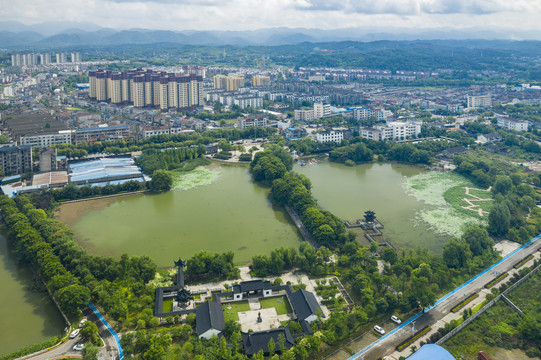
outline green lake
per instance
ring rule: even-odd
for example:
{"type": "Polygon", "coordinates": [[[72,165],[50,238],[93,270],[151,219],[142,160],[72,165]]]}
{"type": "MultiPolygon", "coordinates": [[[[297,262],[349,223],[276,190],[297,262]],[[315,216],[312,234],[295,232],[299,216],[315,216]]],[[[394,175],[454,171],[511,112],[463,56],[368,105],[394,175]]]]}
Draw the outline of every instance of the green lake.
{"type": "Polygon", "coordinates": [[[406,180],[427,173],[427,171],[417,167],[402,164],[382,163],[357,165],[352,167],[336,163],[322,161],[318,163],[304,166],[295,165],[294,170],[304,174],[312,180],[312,192],[318,203],[324,209],[330,211],[340,218],[352,222],[363,217],[365,210],[373,210],[384,226],[383,233],[383,239],[387,240],[397,248],[414,249],[420,246],[433,252],[440,253],[449,236],[437,234],[431,229],[428,223],[419,218],[419,214],[424,211],[431,211],[434,207],[409,195],[405,187],[406,180]]]}
{"type": "Polygon", "coordinates": [[[33,280],[31,272],[17,263],[15,254],[8,250],[7,242],[4,236],[5,230],[3,224],[0,228],[0,283],[2,287],[2,296],[0,296],[0,356],[16,351],[25,346],[40,342],[56,335],[60,335],[65,326],[60,314],[46,292],[40,292],[32,291],[33,280]]]}
{"type": "Polygon", "coordinates": [[[213,165],[207,168],[199,168],[183,177],[175,190],[157,195],[142,194],[71,203],[60,206],[57,216],[74,230],[78,242],[91,253],[118,257],[125,252],[131,255],[149,255],[161,267],[172,266],[174,260],[180,257],[184,259],[203,249],[215,252],[234,251],[236,263],[248,263],[255,254],[268,254],[272,249],[282,246],[299,246],[300,236],[284,211],[274,208],[268,199],[269,190],[253,183],[246,167],[213,165]]]}

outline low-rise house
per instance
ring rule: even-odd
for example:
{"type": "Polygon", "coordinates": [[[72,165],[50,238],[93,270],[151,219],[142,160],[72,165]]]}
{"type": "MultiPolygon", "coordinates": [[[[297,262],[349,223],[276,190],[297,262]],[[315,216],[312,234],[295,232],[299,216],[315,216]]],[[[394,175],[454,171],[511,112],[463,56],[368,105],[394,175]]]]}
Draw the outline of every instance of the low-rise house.
{"type": "Polygon", "coordinates": [[[483,144],[502,141],[502,139],[501,135],[496,132],[492,132],[494,133],[486,134],[479,134],[477,137],[477,142],[483,144]]]}
{"type": "Polygon", "coordinates": [[[207,301],[203,303],[196,308],[196,332],[198,337],[201,338],[209,339],[220,334],[225,328],[225,323],[222,306],[219,300],[217,299],[214,301],[207,301]]]}

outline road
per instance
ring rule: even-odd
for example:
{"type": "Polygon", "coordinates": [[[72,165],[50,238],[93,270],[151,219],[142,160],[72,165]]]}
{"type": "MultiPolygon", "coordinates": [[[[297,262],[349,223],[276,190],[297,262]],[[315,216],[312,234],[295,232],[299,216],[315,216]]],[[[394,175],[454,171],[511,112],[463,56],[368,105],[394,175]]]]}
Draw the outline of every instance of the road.
{"type": "MultiPolygon", "coordinates": [[[[88,307],[83,310],[83,315],[90,321],[94,322],[98,327],[98,333],[104,344],[104,346],[100,350],[104,360],[118,360],[118,349],[114,338],[109,331],[103,324],[89,307],[88,307]]],[[[30,358],[32,360],[46,360],[58,358],[68,355],[75,356],[82,355],[81,351],[74,351],[72,347],[80,341],[80,334],[74,339],[70,339],[56,348],[49,351],[30,358]]]]}
{"type": "Polygon", "coordinates": [[[416,329],[419,330],[428,325],[432,326],[439,320],[450,313],[451,308],[456,305],[466,297],[483,289],[485,285],[499,275],[512,269],[515,264],[524,258],[538,251],[541,240],[541,234],[527,244],[521,247],[467,282],[454,290],[440,299],[430,308],[406,321],[400,326],[385,336],[379,339],[348,359],[348,360],[361,359],[377,359],[382,358],[394,352],[397,345],[412,335],[412,323],[416,329]]]}

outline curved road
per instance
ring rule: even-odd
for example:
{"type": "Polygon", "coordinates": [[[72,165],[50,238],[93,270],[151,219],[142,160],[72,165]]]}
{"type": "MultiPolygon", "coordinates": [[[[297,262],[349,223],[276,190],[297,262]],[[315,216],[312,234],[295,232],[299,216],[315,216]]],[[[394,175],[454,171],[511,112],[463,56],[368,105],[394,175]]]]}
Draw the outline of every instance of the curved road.
{"type": "Polygon", "coordinates": [[[477,293],[484,289],[484,285],[503,273],[512,270],[514,265],[521,260],[526,257],[537,252],[539,248],[541,234],[528,243],[522,246],[501,260],[467,282],[457,288],[440,299],[430,308],[404,322],[402,325],[376,341],[348,359],[349,360],[360,359],[378,359],[392,354],[398,344],[408,338],[412,333],[412,323],[414,323],[416,329],[421,329],[428,325],[432,326],[438,321],[450,313],[451,308],[458,304],[464,298],[474,293],[477,293]]]}
{"type": "MultiPolygon", "coordinates": [[[[109,331],[103,324],[89,307],[88,307],[83,310],[84,316],[90,321],[94,322],[98,327],[98,333],[105,345],[101,348],[100,347],[101,358],[105,360],[118,360],[118,349],[114,338],[109,331]]],[[[82,356],[82,352],[73,350],[73,346],[80,341],[80,334],[74,339],[69,339],[58,347],[44,353],[25,359],[38,360],[47,360],[62,357],[67,355],[74,356],[82,356]]]]}

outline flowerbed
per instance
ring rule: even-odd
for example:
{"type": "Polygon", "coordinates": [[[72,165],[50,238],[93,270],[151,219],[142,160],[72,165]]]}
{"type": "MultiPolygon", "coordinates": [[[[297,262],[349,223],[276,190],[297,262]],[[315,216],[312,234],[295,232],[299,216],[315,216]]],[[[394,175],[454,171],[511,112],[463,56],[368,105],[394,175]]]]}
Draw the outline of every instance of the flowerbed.
{"type": "Polygon", "coordinates": [[[470,302],[476,298],[480,296],[479,295],[478,293],[474,293],[461,302],[451,309],[451,312],[455,313],[459,311],[464,307],[470,302]]]}
{"type": "Polygon", "coordinates": [[[533,258],[533,254],[530,255],[517,263],[512,267],[515,269],[517,269],[524,265],[525,263],[533,258]]]}
{"type": "Polygon", "coordinates": [[[397,351],[401,351],[406,348],[414,342],[419,338],[427,333],[431,330],[431,326],[427,326],[413,336],[408,338],[397,346],[396,349],[397,351]]]}
{"type": "Polygon", "coordinates": [[[495,279],[491,281],[485,285],[485,288],[488,289],[492,287],[499,282],[509,275],[507,272],[502,274],[495,279]]]}

